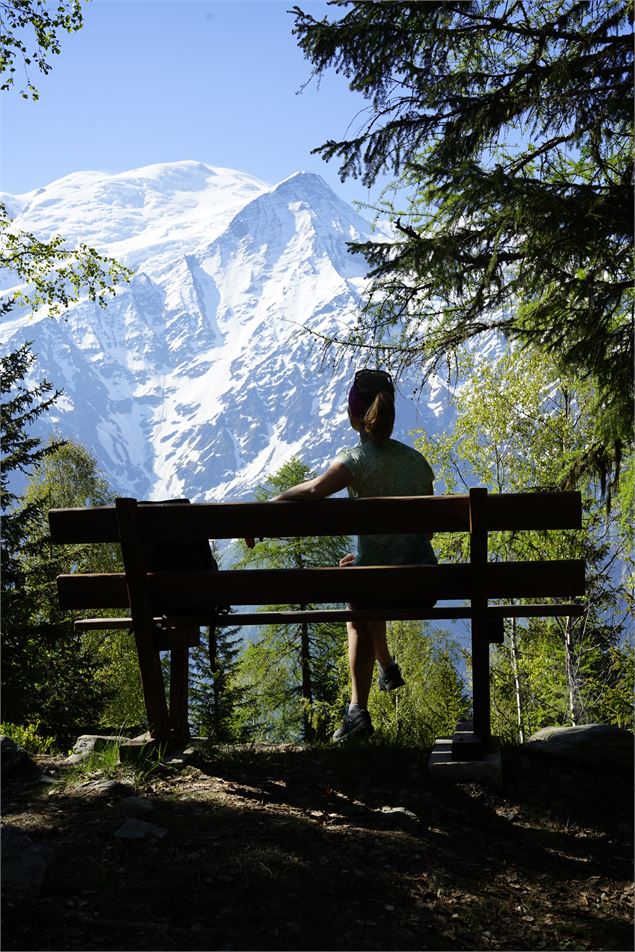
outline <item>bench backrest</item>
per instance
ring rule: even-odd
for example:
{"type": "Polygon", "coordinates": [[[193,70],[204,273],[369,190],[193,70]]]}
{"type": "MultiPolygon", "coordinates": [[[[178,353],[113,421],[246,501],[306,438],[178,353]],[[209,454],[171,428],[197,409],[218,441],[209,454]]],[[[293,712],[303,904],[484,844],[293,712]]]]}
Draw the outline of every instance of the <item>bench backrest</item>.
{"type": "MultiPolygon", "coordinates": [[[[220,540],[249,536],[284,537],[337,535],[342,536],[365,534],[373,525],[373,534],[436,532],[470,532],[470,495],[418,497],[390,497],[355,499],[325,499],[318,503],[301,501],[226,503],[193,503],[186,507],[175,503],[137,503],[139,526],[145,540],[170,539],[184,541],[203,538],[220,540]]],[[[486,494],[485,527],[486,531],[560,529],[581,529],[581,498],[578,492],[549,493],[486,494]]],[[[119,542],[121,538],[116,506],[50,510],[49,517],[52,541],[59,543],[119,542]]]]}
{"type": "Polygon", "coordinates": [[[78,509],[53,510],[48,514],[53,543],[121,542],[128,578],[124,574],[59,576],[60,607],[70,609],[127,608],[131,573],[145,576],[148,609],[156,613],[168,602],[175,607],[199,606],[331,603],[368,598],[368,593],[390,592],[391,599],[429,598],[462,600],[473,598],[476,590],[487,599],[565,597],[584,594],[584,566],[581,560],[498,563],[487,561],[487,539],[489,531],[581,528],[581,499],[579,493],[530,493],[490,495],[481,489],[455,496],[328,499],[317,502],[280,502],[179,504],[146,504],[123,499],[113,506],[78,509]],[[145,543],[159,540],[181,542],[205,539],[226,539],[247,536],[279,537],[365,534],[371,525],[374,533],[467,532],[471,540],[471,562],[457,565],[330,568],[287,570],[234,570],[215,573],[147,573],[140,550],[145,543]]]}

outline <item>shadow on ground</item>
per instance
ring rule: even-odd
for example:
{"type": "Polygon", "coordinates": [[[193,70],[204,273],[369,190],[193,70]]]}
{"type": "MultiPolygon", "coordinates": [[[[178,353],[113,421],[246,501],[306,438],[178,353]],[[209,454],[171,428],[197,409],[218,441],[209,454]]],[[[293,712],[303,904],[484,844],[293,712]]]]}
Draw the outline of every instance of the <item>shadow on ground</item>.
{"type": "Polygon", "coordinates": [[[39,896],[7,895],[4,914],[4,949],[212,950],[458,949],[632,949],[632,780],[630,772],[604,769],[593,777],[588,771],[521,754],[516,748],[504,752],[505,787],[502,793],[467,784],[452,786],[434,784],[426,770],[427,752],[390,749],[373,744],[353,749],[262,748],[210,750],[184,769],[161,767],[143,777],[126,778],[130,787],[99,794],[92,778],[76,776],[53,785],[21,784],[6,786],[3,820],[55,852],[39,896]],[[161,838],[125,842],[114,835],[131,814],[125,796],[132,792],[147,799],[153,808],[141,818],[168,832],[161,838]]]}

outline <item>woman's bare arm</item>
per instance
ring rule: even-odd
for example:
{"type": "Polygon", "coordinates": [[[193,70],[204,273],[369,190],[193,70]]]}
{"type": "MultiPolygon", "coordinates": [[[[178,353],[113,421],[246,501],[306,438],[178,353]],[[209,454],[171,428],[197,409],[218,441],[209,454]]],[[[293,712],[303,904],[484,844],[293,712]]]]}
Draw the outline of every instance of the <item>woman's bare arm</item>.
{"type": "MultiPolygon", "coordinates": [[[[301,500],[318,500],[337,492],[349,485],[352,480],[352,475],[345,465],[334,461],[324,473],[310,480],[292,487],[275,497],[270,501],[301,500]]],[[[254,537],[246,537],[245,542],[249,548],[254,548],[254,537]]]]}
{"type": "Polygon", "coordinates": [[[333,494],[349,485],[352,480],[351,473],[343,463],[333,462],[324,473],[310,480],[292,487],[275,497],[271,501],[294,500],[318,500],[333,494]]]}

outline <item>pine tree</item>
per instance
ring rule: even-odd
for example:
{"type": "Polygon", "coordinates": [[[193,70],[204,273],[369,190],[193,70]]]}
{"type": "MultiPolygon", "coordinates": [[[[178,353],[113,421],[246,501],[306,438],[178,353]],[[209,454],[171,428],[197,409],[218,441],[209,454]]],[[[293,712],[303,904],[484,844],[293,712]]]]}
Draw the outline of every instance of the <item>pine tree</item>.
{"type": "Polygon", "coordinates": [[[238,739],[235,723],[236,709],[241,699],[241,692],[233,677],[240,651],[239,640],[240,629],[230,624],[222,624],[213,629],[208,628],[203,632],[201,646],[192,650],[190,669],[190,719],[198,733],[217,743],[227,743],[238,739]]]}
{"type": "Polygon", "coordinates": [[[27,505],[20,505],[18,496],[11,487],[11,481],[19,474],[28,474],[31,468],[55,451],[55,444],[43,446],[39,438],[32,435],[31,427],[54,403],[60,394],[45,380],[30,389],[25,386],[25,380],[36,359],[28,344],[0,360],[0,391],[2,398],[2,432],[0,436],[2,463],[0,474],[0,498],[2,513],[1,565],[3,667],[2,720],[20,721],[22,717],[20,684],[31,681],[36,667],[33,646],[26,647],[18,634],[24,630],[31,613],[31,605],[26,596],[26,574],[21,554],[33,528],[43,516],[43,505],[34,501],[27,505]]]}
{"type": "Polygon", "coordinates": [[[395,198],[380,202],[378,213],[395,219],[395,240],[380,239],[351,247],[367,256],[373,280],[366,309],[346,344],[379,346],[385,362],[420,365],[424,377],[453,357],[463,343],[490,329],[502,332],[550,354],[562,367],[594,380],[602,398],[590,444],[580,449],[579,461],[600,470],[619,465],[621,445],[632,441],[632,278],[630,265],[633,236],[632,152],[632,3],[628,0],[547,0],[541,3],[457,2],[371,3],[355,0],[334,0],[329,6],[338,16],[317,19],[295,7],[295,34],[317,77],[333,67],[370,101],[355,135],[342,141],[330,140],[313,151],[340,162],[340,177],[359,177],[370,187],[382,171],[397,175],[395,198]]]}
{"type": "MultiPolygon", "coordinates": [[[[245,652],[240,661],[238,680],[246,690],[242,719],[252,730],[271,737],[312,741],[326,736],[330,722],[329,711],[337,691],[336,657],[343,638],[343,626],[302,622],[295,625],[269,626],[260,641],[245,652]],[[257,714],[246,712],[250,705],[258,710],[257,714]]],[[[340,558],[350,550],[350,540],[338,537],[266,539],[256,544],[254,550],[246,550],[240,565],[259,565],[271,568],[301,568],[339,564],[340,558]]],[[[314,476],[301,461],[292,458],[256,492],[257,499],[264,500],[314,476]]],[[[297,604],[295,609],[308,609],[316,606],[297,604]]]]}
{"type": "Polygon", "coordinates": [[[78,505],[103,505],[113,499],[107,484],[97,470],[95,459],[82,446],[69,441],[61,444],[51,439],[33,470],[22,498],[22,509],[33,514],[15,557],[19,579],[7,612],[3,612],[2,719],[14,723],[39,722],[43,732],[68,740],[82,727],[98,725],[106,713],[109,726],[122,727],[140,723],[139,715],[143,708],[134,643],[127,634],[102,632],[78,635],[73,628],[74,614],[59,610],[55,580],[57,575],[69,572],[74,567],[82,571],[121,571],[120,555],[116,546],[88,545],[51,546],[48,536],[47,513],[49,509],[78,505]]]}

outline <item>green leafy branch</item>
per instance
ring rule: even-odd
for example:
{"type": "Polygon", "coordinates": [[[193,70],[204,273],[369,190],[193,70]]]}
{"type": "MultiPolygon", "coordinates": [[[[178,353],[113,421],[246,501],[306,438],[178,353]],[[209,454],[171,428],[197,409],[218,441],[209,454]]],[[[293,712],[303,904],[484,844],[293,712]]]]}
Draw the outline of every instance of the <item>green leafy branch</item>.
{"type": "Polygon", "coordinates": [[[24,285],[6,292],[0,304],[1,314],[20,304],[26,304],[34,311],[43,306],[48,307],[51,315],[57,315],[72,303],[78,300],[83,288],[90,300],[105,308],[107,295],[115,295],[117,284],[131,280],[133,272],[112,258],[100,254],[93,248],[83,243],[74,248],[69,248],[64,238],[56,236],[47,241],[38,238],[30,232],[14,229],[6,207],[0,202],[0,267],[14,272],[24,285]]]}
{"type": "Polygon", "coordinates": [[[58,0],[50,10],[43,0],[18,0],[11,2],[2,1],[0,6],[0,90],[5,91],[14,86],[17,63],[21,59],[25,70],[26,84],[20,91],[21,98],[36,101],[40,98],[38,89],[31,81],[28,67],[33,65],[46,76],[53,69],[48,58],[52,55],[58,55],[61,49],[58,32],[74,33],[83,27],[81,0],[58,0]],[[27,43],[29,27],[33,35],[27,43]]]}

